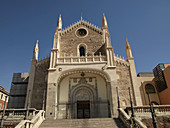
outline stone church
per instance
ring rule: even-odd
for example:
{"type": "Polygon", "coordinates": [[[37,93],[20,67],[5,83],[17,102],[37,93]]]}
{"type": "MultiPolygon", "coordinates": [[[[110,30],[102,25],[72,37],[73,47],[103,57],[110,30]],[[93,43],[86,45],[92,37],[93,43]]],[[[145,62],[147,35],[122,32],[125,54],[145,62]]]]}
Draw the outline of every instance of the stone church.
{"type": "Polygon", "coordinates": [[[62,27],[62,19],[60,14],[58,19],[56,31],[54,35],[54,41],[50,56],[42,60],[38,60],[38,55],[39,49],[37,40],[33,53],[33,57],[31,61],[31,65],[27,87],[26,97],[24,102],[26,107],[28,106],[31,108],[42,109],[46,109],[46,118],[62,119],[79,118],[99,118],[114,117],[118,115],[117,110],[117,88],[118,88],[121,107],[125,107],[130,105],[128,87],[132,88],[131,89],[133,101],[136,106],[142,105],[141,97],[137,78],[134,58],[128,41],[126,38],[126,52],[127,56],[126,60],[123,58],[115,56],[113,48],[111,44],[109,29],[105,15],[103,13],[102,22],[102,29],[101,29],[82,19],[71,25],[64,30],[62,27]]]}

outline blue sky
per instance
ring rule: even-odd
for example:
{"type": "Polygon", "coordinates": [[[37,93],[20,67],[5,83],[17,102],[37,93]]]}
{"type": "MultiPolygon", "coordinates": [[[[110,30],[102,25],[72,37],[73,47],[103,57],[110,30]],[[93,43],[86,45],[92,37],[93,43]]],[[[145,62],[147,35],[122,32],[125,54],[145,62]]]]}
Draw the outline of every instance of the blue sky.
{"type": "Polygon", "coordinates": [[[39,42],[39,59],[48,56],[53,43],[53,38],[56,28],[58,16],[61,13],[64,28],[77,21],[80,20],[81,12],[84,20],[88,21],[100,27],[102,26],[102,13],[104,12],[108,22],[112,45],[115,53],[126,58],[125,45],[126,44],[125,39],[127,37],[131,46],[133,55],[135,58],[137,72],[151,72],[154,67],[159,63],[170,63],[170,0],[83,0],[85,1],[77,0],[31,0],[27,1],[23,0],[1,0],[0,3],[0,70],[0,84],[9,91],[13,73],[22,72],[29,72],[30,68],[30,61],[32,57],[33,49],[37,39],[39,42]]]}

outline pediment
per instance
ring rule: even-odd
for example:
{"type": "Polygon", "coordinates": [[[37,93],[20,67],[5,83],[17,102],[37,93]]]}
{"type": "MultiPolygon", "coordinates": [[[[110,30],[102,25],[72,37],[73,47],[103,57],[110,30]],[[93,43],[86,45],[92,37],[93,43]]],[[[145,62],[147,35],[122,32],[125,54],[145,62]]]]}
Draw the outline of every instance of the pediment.
{"type": "MultiPolygon", "coordinates": [[[[87,55],[89,55],[89,56],[94,54],[104,45],[103,32],[101,29],[96,26],[92,25],[92,24],[87,22],[83,20],[80,20],[64,30],[63,29],[60,33],[61,38],[60,43],[60,56],[79,56],[79,49],[78,51],[79,46],[84,46],[86,50],[85,50],[87,55]]],[[[102,52],[103,54],[104,56],[104,52],[102,52]]],[[[105,51],[104,49],[103,51],[105,51]]]]}
{"type": "Polygon", "coordinates": [[[101,33],[103,33],[101,29],[95,25],[92,24],[88,22],[83,20],[80,20],[75,23],[71,25],[69,26],[71,27],[68,27],[62,30],[61,35],[62,36],[63,36],[68,33],[71,32],[76,29],[80,27],[84,27],[93,31],[101,35],[103,34],[101,33]]]}

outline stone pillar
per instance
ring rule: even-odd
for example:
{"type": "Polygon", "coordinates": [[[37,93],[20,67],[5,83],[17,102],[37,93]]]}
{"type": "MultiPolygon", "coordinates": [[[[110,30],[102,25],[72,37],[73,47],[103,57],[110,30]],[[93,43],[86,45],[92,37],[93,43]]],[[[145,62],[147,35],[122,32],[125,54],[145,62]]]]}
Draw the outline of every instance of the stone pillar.
{"type": "Polygon", "coordinates": [[[29,79],[27,89],[27,94],[25,102],[25,109],[27,106],[28,100],[30,102],[29,105],[30,105],[29,108],[31,105],[31,100],[33,88],[34,81],[35,75],[36,66],[37,60],[33,59],[31,61],[31,66],[29,75],[29,79]]]}
{"type": "Polygon", "coordinates": [[[57,93],[57,89],[56,80],[54,76],[56,76],[56,71],[52,70],[49,69],[48,78],[47,92],[46,107],[46,118],[50,118],[52,119],[56,118],[56,109],[57,105],[56,107],[57,93]]]}
{"type": "Polygon", "coordinates": [[[111,114],[113,114],[110,116],[115,117],[119,116],[118,115],[117,104],[117,97],[116,93],[117,81],[115,80],[116,81],[112,81],[110,82],[110,86],[111,90],[110,88],[111,92],[111,94],[112,100],[111,98],[112,102],[112,110],[111,114]]]}
{"type": "Polygon", "coordinates": [[[56,68],[57,54],[58,49],[51,49],[51,53],[50,62],[50,69],[52,69],[56,68]]]}
{"type": "Polygon", "coordinates": [[[111,117],[117,117],[118,116],[117,103],[117,97],[116,93],[117,81],[116,72],[116,68],[115,67],[111,69],[107,69],[106,71],[109,75],[110,79],[111,80],[107,82],[107,86],[109,87],[110,92],[108,92],[110,95],[109,100],[110,98],[110,103],[111,113],[111,117]]]}
{"type": "Polygon", "coordinates": [[[127,61],[129,62],[130,68],[130,73],[132,84],[132,88],[134,103],[137,107],[138,106],[142,105],[141,97],[139,88],[137,78],[136,69],[135,65],[134,58],[132,55],[131,47],[130,46],[127,37],[126,39],[126,47],[127,61]]]}
{"type": "Polygon", "coordinates": [[[135,65],[134,58],[129,58],[128,60],[130,67],[130,73],[132,84],[132,88],[134,103],[137,107],[138,106],[142,105],[141,97],[139,88],[137,78],[136,70],[135,65]]]}
{"type": "Polygon", "coordinates": [[[113,58],[114,60],[113,51],[113,47],[107,47],[106,50],[107,58],[107,62],[108,68],[114,67],[114,62],[113,58]]]}

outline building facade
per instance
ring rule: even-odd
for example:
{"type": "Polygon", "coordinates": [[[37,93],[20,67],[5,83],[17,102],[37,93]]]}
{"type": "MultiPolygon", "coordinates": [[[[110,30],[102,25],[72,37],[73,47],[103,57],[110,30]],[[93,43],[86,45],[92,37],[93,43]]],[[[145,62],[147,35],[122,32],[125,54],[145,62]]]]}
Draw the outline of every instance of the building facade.
{"type": "Polygon", "coordinates": [[[18,109],[26,107],[25,106],[25,104],[27,89],[29,77],[29,73],[14,73],[13,76],[12,82],[10,90],[9,102],[7,108],[13,108],[18,109]]]}
{"type": "Polygon", "coordinates": [[[153,72],[145,72],[139,73],[137,78],[138,80],[138,84],[140,89],[142,101],[143,106],[144,105],[148,105],[149,103],[147,93],[149,93],[151,100],[152,103],[156,105],[170,105],[170,82],[169,78],[170,74],[170,64],[159,63],[153,70],[153,72]]]}
{"type": "Polygon", "coordinates": [[[6,104],[5,109],[7,107],[9,96],[9,92],[5,90],[5,87],[4,89],[1,85],[0,88],[0,110],[3,109],[5,104],[5,100],[6,100],[6,104]]]}
{"type": "Polygon", "coordinates": [[[158,90],[158,94],[160,99],[160,104],[166,105],[170,104],[170,82],[169,78],[170,74],[170,64],[167,64],[161,63],[157,65],[153,70],[155,78],[155,82],[157,90],[158,90]]]}
{"type": "Polygon", "coordinates": [[[142,103],[144,105],[149,105],[149,102],[147,93],[149,93],[150,97],[151,103],[156,105],[160,105],[160,100],[156,86],[155,82],[155,78],[153,72],[142,72],[137,74],[138,78],[137,76],[138,82],[138,83],[141,95],[142,103]]]}
{"type": "Polygon", "coordinates": [[[46,118],[54,118],[58,119],[69,118],[100,118],[117,116],[117,96],[116,89],[118,87],[121,106],[125,108],[126,106],[130,105],[128,87],[132,88],[131,89],[134,105],[138,106],[143,104],[142,103],[137,77],[134,59],[128,40],[126,38],[126,46],[127,60],[124,59],[115,55],[111,43],[109,31],[105,15],[103,13],[102,24],[102,29],[99,28],[81,19],[74,24],[64,30],[62,28],[62,20],[60,15],[57,23],[57,27],[54,36],[53,48],[51,50],[51,56],[39,61],[38,56],[39,49],[37,40],[33,53],[33,57],[31,61],[31,66],[29,74],[29,78],[27,88],[27,93],[25,103],[25,107],[30,106],[28,107],[39,109],[46,109],[46,118]]]}

